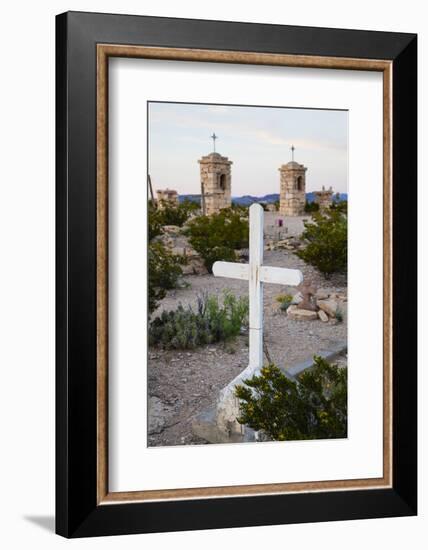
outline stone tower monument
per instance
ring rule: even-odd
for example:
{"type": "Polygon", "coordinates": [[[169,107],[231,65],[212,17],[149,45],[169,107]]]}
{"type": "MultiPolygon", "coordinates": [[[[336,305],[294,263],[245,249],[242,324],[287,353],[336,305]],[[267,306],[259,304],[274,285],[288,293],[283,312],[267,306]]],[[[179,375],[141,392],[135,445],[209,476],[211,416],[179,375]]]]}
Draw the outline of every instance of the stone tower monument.
{"type": "Polygon", "coordinates": [[[315,191],[315,201],[319,206],[320,211],[325,211],[329,209],[333,202],[332,198],[333,194],[333,191],[331,186],[327,191],[324,186],[323,186],[321,191],[315,191]]]}
{"type": "Polygon", "coordinates": [[[294,161],[294,146],[291,147],[292,155],[292,160],[279,168],[280,174],[280,213],[286,216],[300,216],[304,214],[304,210],[306,197],[306,185],[305,176],[307,168],[300,164],[294,161]]]}
{"type": "Polygon", "coordinates": [[[163,209],[166,205],[176,207],[179,203],[178,194],[176,190],[165,188],[167,189],[161,190],[157,190],[157,201],[159,209],[163,209]]]}
{"type": "Polygon", "coordinates": [[[200,165],[201,183],[202,210],[205,215],[210,215],[218,212],[222,209],[231,207],[231,168],[232,162],[228,158],[221,155],[215,151],[215,141],[217,137],[214,133],[211,137],[214,144],[214,151],[208,155],[203,157],[198,161],[200,165]]]}

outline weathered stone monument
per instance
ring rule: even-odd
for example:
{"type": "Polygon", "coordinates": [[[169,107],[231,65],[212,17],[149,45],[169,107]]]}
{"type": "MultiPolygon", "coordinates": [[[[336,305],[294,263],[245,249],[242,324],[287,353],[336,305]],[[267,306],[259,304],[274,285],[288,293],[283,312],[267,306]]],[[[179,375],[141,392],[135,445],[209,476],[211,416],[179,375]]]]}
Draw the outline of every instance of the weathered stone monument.
{"type": "Polygon", "coordinates": [[[216,407],[209,418],[199,419],[194,424],[194,433],[212,442],[242,441],[245,437],[245,427],[236,421],[239,414],[239,402],[235,395],[235,388],[237,384],[242,384],[244,380],[258,373],[263,366],[263,283],[269,283],[298,286],[304,279],[300,270],[277,267],[271,267],[263,265],[263,221],[264,215],[263,208],[258,204],[253,204],[250,208],[249,221],[250,225],[249,246],[249,264],[216,261],[213,266],[213,274],[217,276],[249,280],[249,366],[225,387],[220,393],[216,407]]]}
{"type": "Polygon", "coordinates": [[[304,214],[304,210],[306,197],[306,174],[307,168],[301,164],[294,161],[294,146],[291,147],[292,155],[292,160],[286,164],[282,165],[279,169],[280,173],[280,213],[286,216],[300,216],[304,214]]]}
{"type": "Polygon", "coordinates": [[[331,186],[327,191],[324,186],[323,186],[321,191],[316,191],[314,192],[315,196],[315,202],[319,205],[319,209],[320,211],[324,211],[329,209],[333,202],[332,195],[333,197],[333,191],[331,186]]]}
{"type": "Polygon", "coordinates": [[[161,190],[157,190],[157,199],[158,207],[161,209],[167,205],[172,206],[178,206],[179,202],[178,198],[178,194],[176,190],[165,188],[167,189],[161,190]]]}
{"type": "Polygon", "coordinates": [[[232,162],[228,158],[221,155],[215,151],[215,140],[219,138],[214,133],[211,137],[214,144],[214,151],[208,155],[201,158],[198,162],[200,165],[201,187],[202,209],[204,215],[210,215],[218,212],[222,209],[231,207],[231,168],[232,162]]]}

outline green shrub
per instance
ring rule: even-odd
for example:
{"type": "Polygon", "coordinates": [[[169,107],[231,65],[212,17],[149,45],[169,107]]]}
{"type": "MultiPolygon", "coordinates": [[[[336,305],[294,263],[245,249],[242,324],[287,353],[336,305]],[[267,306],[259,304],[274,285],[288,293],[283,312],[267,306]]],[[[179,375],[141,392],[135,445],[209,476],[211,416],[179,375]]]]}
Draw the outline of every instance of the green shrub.
{"type": "Polygon", "coordinates": [[[276,299],[280,304],[280,308],[282,311],[286,311],[291,304],[293,300],[293,296],[289,294],[281,294],[276,297],[276,299]]]}
{"type": "Polygon", "coordinates": [[[335,200],[330,207],[331,210],[336,210],[345,214],[347,214],[348,202],[345,200],[335,200]]]}
{"type": "Polygon", "coordinates": [[[208,216],[200,216],[190,221],[185,231],[190,243],[203,259],[205,265],[209,272],[212,272],[212,266],[214,262],[219,260],[232,261],[236,261],[235,249],[248,248],[249,230],[248,219],[242,216],[239,210],[229,209],[225,209],[218,213],[208,216]]]}
{"type": "Polygon", "coordinates": [[[162,224],[161,220],[159,216],[159,211],[150,199],[148,206],[148,237],[149,241],[151,241],[162,233],[162,224]]]}
{"type": "Polygon", "coordinates": [[[347,266],[347,216],[338,210],[332,209],[323,214],[319,213],[313,213],[311,221],[304,222],[305,228],[301,238],[306,242],[305,248],[295,253],[306,262],[318,268],[321,273],[326,277],[335,272],[346,272],[347,266]]]}
{"type": "Polygon", "coordinates": [[[248,219],[249,213],[249,207],[236,203],[232,203],[231,208],[231,210],[235,212],[240,214],[241,217],[247,217],[248,219]]]}
{"type": "Polygon", "coordinates": [[[149,332],[149,346],[158,345],[165,349],[193,349],[200,346],[221,341],[226,341],[238,335],[242,327],[248,323],[248,299],[236,298],[232,293],[225,293],[222,306],[217,297],[204,295],[199,297],[196,313],[190,306],[186,309],[181,305],[174,311],[165,311],[150,323],[149,332]]]}
{"type": "Polygon", "coordinates": [[[151,314],[157,307],[159,303],[165,296],[167,290],[176,288],[180,277],[182,273],[181,265],[186,262],[185,258],[174,254],[167,249],[163,243],[159,242],[152,242],[156,237],[162,234],[164,225],[182,225],[188,218],[191,211],[198,208],[197,204],[186,201],[177,207],[166,205],[164,209],[159,209],[154,205],[152,201],[149,201],[148,210],[148,237],[149,241],[148,252],[148,292],[149,314],[151,314]]]}
{"type": "Polygon", "coordinates": [[[172,254],[161,242],[150,242],[148,249],[148,293],[149,315],[157,308],[159,301],[164,298],[168,289],[176,288],[179,278],[182,274],[182,270],[180,264],[184,263],[183,257],[172,254]]]}
{"type": "Polygon", "coordinates": [[[270,439],[279,441],[339,438],[347,437],[347,369],[328,364],[323,358],[314,356],[314,366],[302,374],[297,382],[289,379],[274,365],[263,367],[259,376],[254,376],[235,388],[235,394],[240,400],[240,415],[237,421],[259,431],[263,431],[270,439]]]}
{"type": "Polygon", "coordinates": [[[152,201],[149,201],[149,240],[162,233],[162,227],[166,225],[172,225],[182,227],[190,217],[192,213],[199,209],[198,203],[186,200],[176,206],[170,204],[165,201],[162,201],[162,208],[157,208],[152,201]]]}
{"type": "Polygon", "coordinates": [[[305,202],[304,211],[307,213],[319,212],[319,205],[318,203],[314,201],[310,202],[306,200],[305,202]]]}
{"type": "Polygon", "coordinates": [[[185,200],[177,206],[172,205],[167,203],[163,204],[163,208],[158,210],[158,215],[162,225],[173,225],[177,226],[182,227],[189,218],[192,213],[193,212],[199,209],[199,207],[197,203],[187,200],[185,200]]]}

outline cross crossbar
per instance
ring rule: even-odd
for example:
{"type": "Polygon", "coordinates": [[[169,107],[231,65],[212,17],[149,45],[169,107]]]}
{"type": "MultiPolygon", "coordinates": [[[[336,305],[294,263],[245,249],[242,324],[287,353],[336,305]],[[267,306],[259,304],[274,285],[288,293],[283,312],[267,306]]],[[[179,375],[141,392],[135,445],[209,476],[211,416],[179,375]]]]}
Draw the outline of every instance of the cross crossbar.
{"type": "MultiPolygon", "coordinates": [[[[265,283],[298,286],[303,280],[300,270],[261,265],[259,268],[259,274],[260,282],[265,283]]],[[[230,262],[218,261],[213,264],[213,274],[216,276],[245,280],[249,280],[249,264],[241,264],[230,262]]]]}

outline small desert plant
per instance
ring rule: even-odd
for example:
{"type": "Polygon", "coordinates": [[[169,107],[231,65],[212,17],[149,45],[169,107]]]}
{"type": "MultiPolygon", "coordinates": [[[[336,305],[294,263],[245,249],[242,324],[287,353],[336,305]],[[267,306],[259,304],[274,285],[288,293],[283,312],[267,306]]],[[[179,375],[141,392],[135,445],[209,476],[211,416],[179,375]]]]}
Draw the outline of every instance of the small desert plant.
{"type": "Polygon", "coordinates": [[[199,346],[228,340],[238,335],[242,327],[248,323],[248,298],[238,298],[229,292],[225,292],[222,306],[219,301],[217,296],[210,296],[204,295],[198,297],[197,312],[190,307],[185,308],[180,304],[175,311],[165,311],[151,322],[149,329],[149,345],[158,345],[166,349],[193,349],[199,346]]]}
{"type": "Polygon", "coordinates": [[[343,312],[340,308],[337,308],[335,315],[336,320],[340,323],[342,323],[344,319],[343,312]]]}
{"type": "Polygon", "coordinates": [[[314,366],[302,374],[297,382],[288,378],[275,365],[263,366],[260,374],[244,381],[244,385],[237,385],[234,392],[240,401],[240,415],[237,421],[257,431],[261,431],[274,441],[342,438],[347,437],[347,369],[332,365],[320,357],[314,356],[314,366]]]}
{"type": "Polygon", "coordinates": [[[214,262],[219,260],[236,261],[235,249],[248,248],[249,230],[248,219],[240,214],[239,210],[230,208],[209,216],[200,216],[190,221],[189,222],[185,231],[190,243],[203,259],[205,265],[209,272],[212,272],[212,266],[214,262]]]}
{"type": "Polygon", "coordinates": [[[276,297],[277,302],[279,302],[280,306],[281,311],[286,311],[291,304],[293,300],[293,296],[289,294],[281,294],[276,297]]]}
{"type": "Polygon", "coordinates": [[[345,272],[347,268],[347,216],[337,209],[332,209],[323,214],[319,213],[314,213],[311,220],[304,222],[305,229],[302,234],[302,238],[306,244],[305,248],[295,253],[306,262],[318,268],[321,273],[326,277],[335,272],[345,272]]]}
{"type": "Polygon", "coordinates": [[[148,293],[149,315],[157,308],[159,301],[164,298],[168,289],[172,289],[177,287],[178,281],[182,273],[181,265],[185,262],[185,258],[173,254],[160,242],[150,242],[148,249],[148,293]]]}

